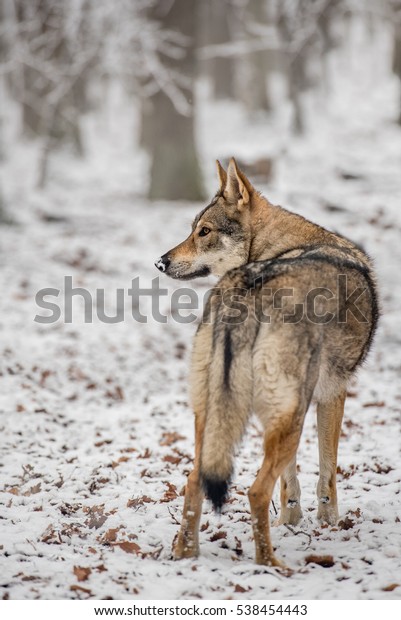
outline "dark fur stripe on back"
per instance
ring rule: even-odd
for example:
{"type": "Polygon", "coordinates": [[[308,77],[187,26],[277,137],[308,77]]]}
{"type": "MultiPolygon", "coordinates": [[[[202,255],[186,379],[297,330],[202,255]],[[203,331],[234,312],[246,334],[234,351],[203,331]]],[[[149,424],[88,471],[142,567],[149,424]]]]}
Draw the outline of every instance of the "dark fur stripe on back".
{"type": "MultiPolygon", "coordinates": [[[[376,331],[380,312],[376,288],[371,269],[365,264],[354,260],[350,257],[344,258],[325,254],[310,250],[309,246],[300,249],[305,250],[305,254],[296,257],[282,258],[275,258],[268,261],[263,261],[251,263],[245,266],[245,284],[249,288],[258,288],[262,286],[267,282],[277,276],[287,272],[295,266],[301,266],[308,263],[327,263],[339,269],[355,269],[363,276],[367,284],[371,300],[372,315],[370,332],[363,348],[360,356],[351,371],[354,371],[365,359],[368,353],[376,331]]],[[[244,269],[240,266],[239,270],[244,269]]]]}
{"type": "Polygon", "coordinates": [[[231,338],[231,333],[230,329],[226,326],[224,337],[224,385],[228,390],[230,387],[230,370],[233,359],[232,345],[231,338]]]}

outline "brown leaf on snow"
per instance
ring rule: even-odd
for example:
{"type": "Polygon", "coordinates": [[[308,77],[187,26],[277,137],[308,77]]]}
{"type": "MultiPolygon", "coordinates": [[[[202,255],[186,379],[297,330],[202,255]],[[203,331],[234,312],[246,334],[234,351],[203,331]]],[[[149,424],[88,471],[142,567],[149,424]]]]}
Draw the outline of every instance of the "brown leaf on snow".
{"type": "Polygon", "coordinates": [[[176,432],[164,432],[162,436],[160,443],[161,446],[170,446],[177,441],[185,439],[185,437],[176,432]]]}
{"type": "Polygon", "coordinates": [[[95,442],[94,445],[96,447],[100,447],[104,445],[108,445],[112,443],[113,440],[111,439],[105,439],[95,442]]]}
{"type": "Polygon", "coordinates": [[[40,387],[45,387],[46,380],[49,376],[53,374],[53,372],[49,370],[43,370],[41,373],[41,377],[39,383],[40,387]]]}
{"type": "Polygon", "coordinates": [[[129,508],[140,506],[146,503],[154,503],[154,500],[153,500],[149,497],[145,495],[142,496],[137,498],[128,499],[127,506],[129,508]]]}
{"type": "Polygon", "coordinates": [[[104,505],[97,505],[89,507],[83,507],[83,512],[88,514],[88,518],[86,519],[85,524],[89,529],[97,529],[103,525],[109,516],[104,514],[104,505]]]}
{"type": "Polygon", "coordinates": [[[73,571],[79,582],[86,581],[90,575],[92,571],[89,567],[86,567],[74,566],[73,571]]]}
{"type": "Polygon", "coordinates": [[[39,483],[31,487],[28,491],[24,492],[24,494],[23,495],[27,497],[31,496],[31,495],[39,493],[41,490],[41,484],[39,481],[39,483]]]}
{"type": "Polygon", "coordinates": [[[62,515],[66,516],[70,516],[74,514],[83,507],[81,506],[83,505],[76,503],[78,504],[70,504],[66,502],[59,506],[59,509],[62,515]]]}
{"type": "Polygon", "coordinates": [[[130,460],[130,457],[126,456],[122,456],[116,461],[112,461],[111,466],[114,469],[120,465],[122,463],[126,462],[130,460]]]}
{"type": "Polygon", "coordinates": [[[381,408],[385,406],[385,402],[384,401],[380,401],[378,402],[372,402],[364,403],[363,406],[365,408],[373,407],[377,407],[381,408]]]}
{"type": "Polygon", "coordinates": [[[163,461],[166,462],[176,465],[180,463],[181,462],[183,457],[181,456],[169,455],[167,455],[163,457],[163,461]]]}
{"type": "Polygon", "coordinates": [[[344,479],[348,479],[356,473],[357,469],[355,465],[351,464],[348,470],[346,470],[337,465],[337,474],[341,475],[344,479]]]}
{"type": "Polygon", "coordinates": [[[121,528],[121,526],[116,528],[111,528],[105,532],[101,538],[101,542],[104,543],[111,543],[116,541],[117,539],[117,535],[119,531],[121,528]]]}
{"type": "Polygon", "coordinates": [[[56,531],[52,525],[49,525],[46,529],[41,538],[41,541],[50,544],[61,544],[61,540],[60,533],[56,531]]]}
{"type": "Polygon", "coordinates": [[[9,489],[7,489],[7,492],[12,494],[15,495],[19,495],[20,493],[20,491],[18,487],[13,487],[9,489]]]}
{"type": "Polygon", "coordinates": [[[117,546],[127,553],[134,554],[138,554],[141,550],[138,544],[137,544],[133,542],[126,541],[123,541],[119,542],[113,543],[113,546],[117,546]]]}
{"type": "Polygon", "coordinates": [[[387,586],[382,588],[382,591],[389,592],[391,592],[398,587],[400,587],[400,584],[396,583],[393,583],[387,586]]]}
{"type": "Polygon", "coordinates": [[[110,478],[104,477],[99,477],[99,478],[92,480],[91,484],[89,485],[89,489],[90,493],[93,493],[100,488],[106,484],[110,481],[110,478]]]}
{"type": "Polygon", "coordinates": [[[221,531],[221,530],[212,535],[209,539],[212,542],[219,540],[224,539],[227,537],[227,533],[225,531],[221,531]]]}
{"type": "Polygon", "coordinates": [[[92,591],[91,590],[78,585],[71,585],[70,588],[71,591],[81,592],[90,595],[92,595],[92,591]]]}
{"type": "Polygon", "coordinates": [[[305,559],[306,564],[317,564],[325,568],[328,568],[334,566],[335,562],[332,555],[325,555],[321,556],[315,555],[311,554],[313,555],[308,555],[305,559]]]}
{"type": "Polygon", "coordinates": [[[124,395],[123,391],[121,387],[117,385],[117,386],[114,387],[114,390],[110,389],[105,393],[105,396],[112,399],[117,401],[121,401],[124,400],[124,395]]]}
{"type": "Polygon", "coordinates": [[[236,584],[234,590],[234,592],[239,593],[243,593],[247,592],[251,590],[251,588],[247,588],[247,589],[243,587],[239,584],[236,584]]]}
{"type": "Polygon", "coordinates": [[[168,488],[165,492],[163,498],[159,501],[162,502],[169,502],[178,497],[178,494],[176,486],[170,482],[164,481],[164,484],[166,484],[168,488]]]}
{"type": "Polygon", "coordinates": [[[149,449],[150,448],[146,448],[145,452],[139,455],[138,454],[138,458],[143,459],[151,458],[150,457],[152,453],[149,449]]]}
{"type": "Polygon", "coordinates": [[[354,527],[355,523],[354,521],[347,516],[344,519],[339,521],[338,523],[338,527],[343,530],[348,530],[354,527]]]}
{"type": "Polygon", "coordinates": [[[379,474],[386,474],[394,470],[390,465],[382,465],[378,462],[376,462],[371,470],[379,474]]]}
{"type": "Polygon", "coordinates": [[[241,556],[243,553],[241,540],[235,536],[236,546],[234,550],[237,556],[241,556]]]}
{"type": "Polygon", "coordinates": [[[351,510],[349,511],[350,513],[351,514],[358,518],[360,518],[362,513],[361,514],[361,509],[358,507],[355,511],[351,510]]]}

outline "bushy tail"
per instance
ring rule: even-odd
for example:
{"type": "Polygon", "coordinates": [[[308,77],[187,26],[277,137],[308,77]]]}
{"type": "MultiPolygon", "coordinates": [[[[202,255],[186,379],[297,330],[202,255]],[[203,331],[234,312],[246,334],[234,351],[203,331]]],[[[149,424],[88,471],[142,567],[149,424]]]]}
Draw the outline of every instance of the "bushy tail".
{"type": "Polygon", "coordinates": [[[216,511],[220,511],[228,495],[228,489],[233,473],[233,463],[234,451],[243,436],[250,413],[252,400],[252,369],[251,346],[247,341],[244,345],[230,326],[223,326],[216,340],[213,356],[209,369],[208,398],[206,421],[203,437],[200,464],[200,471],[202,483],[207,497],[211,500],[216,511]]]}

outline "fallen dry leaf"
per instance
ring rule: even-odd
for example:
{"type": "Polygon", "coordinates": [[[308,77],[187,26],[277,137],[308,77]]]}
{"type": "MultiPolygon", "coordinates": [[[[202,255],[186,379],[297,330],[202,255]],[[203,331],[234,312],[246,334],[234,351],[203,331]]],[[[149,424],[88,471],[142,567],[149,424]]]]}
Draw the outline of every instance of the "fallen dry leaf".
{"type": "Polygon", "coordinates": [[[89,515],[87,519],[86,518],[85,525],[90,529],[97,529],[101,527],[105,522],[109,516],[104,514],[104,505],[97,505],[89,507],[83,506],[83,512],[89,515]]]}
{"type": "Polygon", "coordinates": [[[354,527],[355,523],[354,521],[347,516],[344,519],[339,521],[338,523],[338,527],[343,530],[348,530],[354,527]]]}
{"type": "Polygon", "coordinates": [[[92,593],[92,591],[91,590],[78,585],[71,585],[70,588],[71,591],[81,592],[86,594],[91,595],[92,593]]]}
{"type": "Polygon", "coordinates": [[[306,563],[309,564],[314,563],[312,564],[317,564],[325,568],[328,568],[334,566],[335,562],[333,558],[333,556],[329,555],[317,556],[319,555],[310,555],[305,558],[306,563]]]}
{"type": "Polygon", "coordinates": [[[121,463],[126,462],[130,460],[130,457],[126,456],[122,456],[116,461],[112,461],[111,466],[114,469],[120,465],[121,463]]]}
{"type": "Polygon", "coordinates": [[[114,391],[111,389],[107,391],[106,390],[105,397],[113,399],[117,401],[121,401],[124,400],[124,394],[122,388],[119,386],[115,386],[114,391]]]}
{"type": "Polygon", "coordinates": [[[164,432],[162,436],[160,443],[161,446],[170,446],[177,441],[185,439],[185,437],[176,432],[164,432]]]}
{"type": "Polygon", "coordinates": [[[163,457],[163,461],[166,462],[170,463],[174,465],[178,465],[181,461],[182,460],[182,456],[168,455],[167,455],[163,457]]]}
{"type": "Polygon", "coordinates": [[[142,496],[137,498],[128,499],[127,506],[129,508],[140,506],[146,503],[154,503],[154,500],[153,500],[149,497],[145,495],[142,496]]]}
{"type": "Polygon", "coordinates": [[[123,541],[119,542],[113,543],[113,546],[117,546],[127,553],[136,554],[140,552],[141,550],[138,544],[137,544],[133,542],[126,541],[123,541]]]}
{"type": "Polygon", "coordinates": [[[166,484],[168,488],[165,492],[163,498],[159,501],[162,502],[167,502],[171,501],[177,497],[178,497],[178,494],[176,486],[170,482],[164,481],[164,484],[166,484]]]}
{"type": "Polygon", "coordinates": [[[227,537],[227,533],[224,531],[219,531],[215,533],[208,539],[212,542],[219,540],[224,539],[227,537]]]}
{"type": "Polygon", "coordinates": [[[115,528],[111,528],[105,532],[101,538],[101,542],[104,544],[105,543],[111,543],[116,541],[118,532],[121,528],[122,527],[119,527],[115,528]]]}
{"type": "Polygon", "coordinates": [[[382,591],[389,592],[391,592],[398,587],[400,587],[400,584],[396,583],[393,583],[389,585],[383,588],[382,587],[382,591]]]}
{"type": "Polygon", "coordinates": [[[35,494],[39,493],[41,490],[41,484],[39,481],[39,483],[33,486],[27,491],[23,494],[24,496],[28,497],[35,494]]]}
{"type": "Polygon", "coordinates": [[[90,575],[92,571],[89,567],[86,567],[74,566],[73,571],[79,582],[86,581],[90,575]]]}

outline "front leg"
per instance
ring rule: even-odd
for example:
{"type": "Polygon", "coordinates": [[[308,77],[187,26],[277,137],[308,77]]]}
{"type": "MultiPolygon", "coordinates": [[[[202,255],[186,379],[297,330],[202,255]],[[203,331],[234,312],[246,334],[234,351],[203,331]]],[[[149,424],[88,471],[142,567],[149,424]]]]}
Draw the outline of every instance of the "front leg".
{"type": "Polygon", "coordinates": [[[195,418],[195,450],[194,469],[188,477],[185,493],[184,507],[181,527],[173,548],[173,554],[175,559],[179,559],[195,557],[199,556],[199,526],[204,495],[200,480],[200,455],[204,426],[204,419],[195,418]]]}
{"type": "Polygon", "coordinates": [[[192,355],[190,382],[192,403],[195,413],[195,449],[194,468],[188,478],[186,488],[182,522],[181,527],[173,547],[173,554],[175,559],[195,557],[199,556],[199,526],[204,495],[200,479],[200,459],[206,415],[206,406],[208,390],[208,374],[211,348],[212,344],[212,325],[202,323],[195,337],[192,355]]]}

